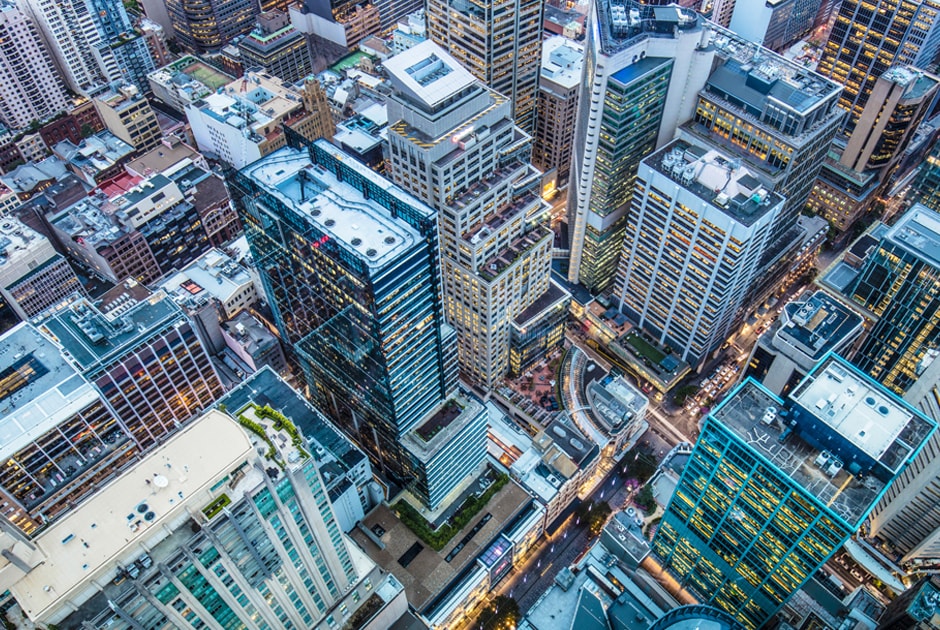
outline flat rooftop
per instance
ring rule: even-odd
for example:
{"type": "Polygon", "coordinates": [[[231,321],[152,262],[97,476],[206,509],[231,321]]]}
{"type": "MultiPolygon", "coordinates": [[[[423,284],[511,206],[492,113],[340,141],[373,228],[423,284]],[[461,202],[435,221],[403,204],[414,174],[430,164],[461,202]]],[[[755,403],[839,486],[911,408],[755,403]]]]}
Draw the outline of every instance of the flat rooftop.
{"type": "Polygon", "coordinates": [[[849,337],[860,331],[863,323],[863,318],[840,303],[821,289],[805,300],[788,302],[783,308],[783,319],[782,324],[776,334],[781,340],[797,348],[812,359],[820,359],[829,351],[837,347],[849,337]]]}
{"type": "Polygon", "coordinates": [[[573,88],[579,85],[581,81],[582,70],[584,55],[584,46],[561,36],[554,36],[543,41],[542,52],[541,77],[551,81],[565,88],[573,88]]]}
{"type": "MultiPolygon", "coordinates": [[[[393,217],[387,209],[321,166],[313,164],[306,151],[285,147],[243,169],[243,174],[302,214],[324,234],[372,268],[380,268],[411,248],[422,240],[418,232],[403,220],[393,217]]],[[[372,172],[370,178],[374,180],[385,179],[372,172]]],[[[341,154],[347,162],[355,162],[354,158],[341,154]]]]}
{"type": "Polygon", "coordinates": [[[900,246],[935,267],[940,267],[940,214],[917,202],[887,231],[883,238],[887,242],[900,246]]]}
{"type": "Polygon", "coordinates": [[[378,564],[385,570],[391,572],[404,585],[409,603],[416,609],[421,610],[437,595],[470,563],[475,563],[478,556],[499,534],[508,522],[532,500],[529,494],[515,482],[511,481],[496,494],[467,526],[455,535],[441,551],[436,551],[418,539],[395,515],[386,505],[382,504],[367,515],[361,525],[381,540],[385,546],[382,550],[358,528],[350,532],[350,536],[378,564]],[[490,517],[481,527],[448,562],[447,558],[452,550],[466,538],[471,531],[488,513],[490,517]],[[416,544],[422,548],[403,566],[399,561],[412,549],[417,549],[416,544]]]}
{"type": "Polygon", "coordinates": [[[38,536],[34,541],[46,559],[10,589],[30,619],[38,618],[76,596],[93,579],[111,580],[109,573],[122,558],[122,553],[138,548],[136,543],[151,538],[176,519],[187,514],[187,506],[193,502],[208,501],[207,489],[251,456],[253,449],[245,431],[226,415],[213,409],[188,425],[168,441],[38,536]]]}
{"type": "Polygon", "coordinates": [[[782,401],[750,378],[728,396],[707,418],[706,422],[717,421],[769,461],[793,482],[843,518],[851,526],[855,526],[865,517],[885,487],[884,483],[870,475],[861,480],[852,477],[844,467],[831,477],[815,462],[822,452],[809,444],[794,430],[781,441],[784,430],[778,421],[767,424],[761,421],[769,407],[782,409],[782,401]]]}
{"type": "Polygon", "coordinates": [[[853,370],[848,362],[833,355],[808,375],[790,395],[793,400],[824,422],[869,457],[880,462],[891,471],[897,472],[930,433],[931,423],[914,413],[875,382],[853,370]]]}
{"type": "Polygon", "coordinates": [[[24,323],[15,327],[0,337],[0,420],[0,457],[5,459],[56,426],[61,421],[97,400],[99,396],[93,388],[61,355],[58,348],[29,325],[24,323]]]}
{"type": "Polygon", "coordinates": [[[423,102],[427,107],[432,108],[438,105],[476,83],[476,78],[442,48],[431,40],[426,40],[413,47],[384,61],[385,70],[397,86],[411,96],[423,102]]]}
{"type": "Polygon", "coordinates": [[[253,282],[247,270],[219,249],[213,248],[175,274],[171,275],[160,284],[163,289],[179,298],[196,297],[203,295],[209,295],[225,302],[229,300],[247,284],[253,282]]]}
{"type": "Polygon", "coordinates": [[[157,330],[169,325],[182,314],[179,308],[163,291],[151,293],[140,285],[129,281],[110,290],[97,305],[86,299],[77,301],[42,322],[40,329],[50,335],[68,354],[71,361],[83,371],[89,370],[128,349],[157,330]],[[141,291],[147,296],[142,298],[141,291]]]}
{"type": "Polygon", "coordinates": [[[766,187],[738,161],[715,150],[697,146],[677,139],[643,160],[649,167],[672,180],[705,202],[721,211],[740,224],[750,226],[767,213],[776,209],[784,202],[783,198],[766,187]]]}

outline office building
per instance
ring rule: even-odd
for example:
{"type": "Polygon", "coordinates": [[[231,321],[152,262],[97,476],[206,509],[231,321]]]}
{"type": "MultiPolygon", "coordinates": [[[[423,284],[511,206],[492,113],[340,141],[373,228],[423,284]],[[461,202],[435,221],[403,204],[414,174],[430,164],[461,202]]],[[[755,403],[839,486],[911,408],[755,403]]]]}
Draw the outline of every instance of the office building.
{"type": "Polygon", "coordinates": [[[871,3],[861,0],[844,0],[839,6],[835,22],[817,68],[818,73],[846,87],[840,98],[840,105],[849,113],[843,126],[843,134],[850,135],[856,127],[865,130],[858,122],[879,77],[892,66],[912,66],[927,70],[936,60],[940,47],[940,4],[935,0],[881,0],[871,3]]]}
{"type": "Polygon", "coordinates": [[[845,356],[851,356],[849,350],[862,333],[864,318],[821,289],[812,294],[793,299],[780,309],[779,319],[760,338],[753,348],[744,375],[754,377],[767,389],[779,396],[785,395],[796,386],[827,353],[832,352],[845,356]]]}
{"type": "Polygon", "coordinates": [[[395,29],[392,33],[392,54],[398,54],[427,39],[427,28],[425,12],[423,8],[408,14],[399,20],[395,29]]]}
{"type": "Polygon", "coordinates": [[[217,52],[236,37],[246,34],[253,28],[259,9],[258,3],[251,0],[167,0],[166,7],[173,27],[174,37],[183,48],[193,53],[202,53],[217,52]]]}
{"type": "Polygon", "coordinates": [[[429,0],[426,9],[428,37],[444,49],[476,78],[487,86],[510,100],[513,119],[523,132],[530,134],[535,130],[536,106],[541,60],[543,3],[537,0],[496,0],[493,4],[482,6],[460,0],[429,0]]]}
{"type": "Polygon", "coordinates": [[[246,627],[247,623],[278,629],[301,627],[323,629],[345,623],[368,602],[366,619],[374,618],[375,627],[388,627],[408,609],[401,584],[382,572],[343,537],[313,457],[294,448],[277,450],[271,459],[260,457],[255,450],[262,437],[249,434],[223,412],[211,411],[129,468],[117,479],[30,542],[15,548],[16,570],[6,572],[4,583],[29,621],[66,627],[107,628],[144,625],[165,630],[193,625],[202,617],[216,627],[246,627]]]}
{"type": "Polygon", "coordinates": [[[918,171],[913,180],[907,196],[911,201],[919,203],[936,212],[940,212],[940,143],[935,143],[921,164],[918,171]]]}
{"type": "Polygon", "coordinates": [[[191,323],[174,302],[162,292],[154,293],[131,280],[114,287],[93,304],[85,299],[77,301],[42,322],[40,329],[59,346],[71,365],[100,392],[122,424],[141,448],[149,448],[174,432],[194,415],[216,400],[223,393],[218,377],[191,323]]]}
{"type": "Polygon", "coordinates": [[[281,339],[292,347],[304,370],[309,395],[372,457],[377,468],[398,484],[410,484],[421,500],[432,509],[484,461],[486,422],[482,407],[473,400],[454,399],[456,376],[454,332],[444,321],[441,311],[436,212],[322,139],[304,149],[286,147],[231,176],[230,183],[253,252],[281,339]]]}
{"type": "Polygon", "coordinates": [[[679,128],[679,138],[718,149],[733,160],[739,160],[768,190],[784,197],[784,206],[774,222],[770,242],[761,259],[760,281],[752,290],[751,302],[760,302],[781,286],[781,279],[791,279],[800,275],[802,266],[812,259],[822,242],[817,236],[818,230],[800,217],[844,115],[837,102],[843,86],[771,51],[758,48],[731,32],[713,27],[711,45],[715,48],[718,62],[699,91],[692,118],[679,128]]]}
{"type": "MultiPolygon", "coordinates": [[[[733,11],[730,21],[722,23],[719,19],[713,18],[721,24],[749,41],[755,42],[768,49],[783,53],[790,46],[811,32],[816,22],[816,18],[820,8],[821,0],[781,0],[770,2],[763,0],[735,0],[731,4],[733,11]]],[[[724,2],[720,9],[724,10],[728,3],[724,2]]]]}
{"type": "Polygon", "coordinates": [[[288,144],[282,126],[288,126],[308,140],[329,136],[320,135],[334,130],[328,109],[323,106],[325,98],[317,80],[313,78],[304,82],[304,87],[299,90],[266,73],[247,71],[244,76],[184,106],[198,150],[222,160],[236,168],[242,168],[288,144]]]}
{"type": "MultiPolygon", "coordinates": [[[[513,321],[551,290],[550,274],[552,234],[546,227],[546,208],[540,197],[541,174],[530,165],[530,139],[512,123],[510,102],[506,97],[483,85],[437,44],[428,40],[384,62],[394,90],[388,104],[389,134],[389,166],[393,180],[438,211],[445,319],[457,329],[459,362],[462,372],[484,388],[490,388],[509,372],[513,321]]],[[[548,303],[538,310],[550,319],[554,311],[548,303]]],[[[555,303],[567,300],[567,292],[557,290],[555,303]]],[[[522,344],[528,343],[524,335],[516,338],[522,344]]],[[[529,325],[542,326],[531,319],[529,325]]]]}
{"type": "Polygon", "coordinates": [[[678,358],[698,368],[743,322],[747,296],[760,270],[759,261],[770,240],[772,227],[783,206],[783,199],[763,186],[750,172],[719,151],[676,140],[640,163],[627,221],[627,237],[615,291],[618,308],[661,347],[670,347],[678,358]]]}
{"type": "Polygon", "coordinates": [[[585,47],[561,36],[556,36],[543,41],[542,60],[537,101],[537,119],[533,139],[532,162],[535,167],[550,175],[554,172],[555,187],[560,190],[566,189],[571,168],[572,147],[585,47]]]}
{"type": "Polygon", "coordinates": [[[306,41],[302,33],[293,28],[287,13],[278,11],[264,12],[258,16],[257,25],[253,30],[238,41],[237,48],[242,68],[259,68],[283,81],[295,83],[311,74],[313,69],[306,41]]]}
{"type": "MultiPolygon", "coordinates": [[[[325,69],[350,53],[357,50],[360,43],[368,38],[379,34],[383,31],[379,8],[372,2],[354,2],[350,0],[306,0],[305,2],[293,5],[288,9],[291,21],[295,28],[306,36],[315,70],[325,69]]],[[[415,4],[409,11],[419,8],[421,4],[415,4]]]]}
{"type": "Polygon", "coordinates": [[[892,174],[903,156],[918,127],[925,117],[940,87],[940,79],[911,67],[894,66],[884,71],[875,81],[858,121],[856,130],[846,138],[837,138],[824,164],[808,202],[809,207],[841,231],[849,229],[856,220],[872,209],[879,195],[884,195],[892,174]]]}
{"type": "Polygon", "coordinates": [[[56,251],[48,239],[12,216],[4,216],[0,221],[0,294],[5,302],[21,320],[27,320],[67,300],[76,294],[84,296],[84,289],[67,260],[56,251]]]}
{"type": "Polygon", "coordinates": [[[173,57],[167,45],[166,38],[166,33],[168,29],[172,32],[171,26],[165,27],[161,24],[146,17],[141,17],[137,19],[135,26],[137,30],[143,38],[153,60],[154,66],[158,68],[162,67],[171,62],[173,57]]]}
{"type": "Polygon", "coordinates": [[[0,123],[10,129],[24,129],[34,121],[43,121],[67,109],[67,97],[64,86],[36,24],[30,16],[11,2],[5,0],[0,5],[0,39],[5,43],[0,49],[0,123]]]}
{"type": "Polygon", "coordinates": [[[236,316],[239,312],[252,306],[258,301],[259,297],[257,289],[248,270],[221,250],[213,248],[161,282],[160,287],[182,304],[192,300],[198,302],[204,297],[209,297],[218,301],[223,319],[227,320],[236,316]]]}
{"type": "Polygon", "coordinates": [[[940,580],[935,576],[927,576],[921,578],[907,590],[894,599],[887,607],[880,619],[876,630],[932,630],[938,627],[940,612],[937,607],[940,603],[940,580]]]}
{"type": "Polygon", "coordinates": [[[868,256],[859,273],[844,292],[853,302],[869,311],[877,320],[872,326],[853,357],[853,362],[891,391],[903,393],[916,381],[930,350],[937,346],[940,336],[936,323],[940,307],[940,260],[935,249],[940,240],[940,215],[916,203],[880,239],[876,247],[868,256]]]}
{"type": "Polygon", "coordinates": [[[381,488],[374,480],[369,458],[332,424],[329,419],[279,376],[272,367],[264,367],[219,399],[215,407],[224,410],[234,417],[248,405],[267,406],[289,419],[305,438],[308,450],[313,455],[338,522],[343,532],[350,532],[382,498],[381,488]]]}
{"type": "Polygon", "coordinates": [[[106,128],[113,134],[134,148],[135,152],[142,154],[155,148],[161,143],[162,133],[155,113],[147,100],[134,84],[123,84],[93,98],[94,106],[106,128]]]}
{"type": "Polygon", "coordinates": [[[760,628],[862,525],[885,491],[919,453],[936,428],[936,423],[911,407],[837,355],[828,355],[784,401],[749,378],[709,413],[651,546],[663,567],[690,597],[729,612],[748,628],[760,628]]]}
{"type": "MultiPolygon", "coordinates": [[[[128,277],[148,285],[177,268],[182,268],[211,247],[203,225],[203,217],[194,204],[192,190],[184,191],[177,181],[162,174],[141,178],[125,175],[104,183],[90,195],[50,217],[48,221],[54,234],[67,252],[113,282],[120,282],[128,277]]],[[[204,174],[205,178],[216,178],[217,185],[222,186],[222,182],[215,175],[204,174]]]]}

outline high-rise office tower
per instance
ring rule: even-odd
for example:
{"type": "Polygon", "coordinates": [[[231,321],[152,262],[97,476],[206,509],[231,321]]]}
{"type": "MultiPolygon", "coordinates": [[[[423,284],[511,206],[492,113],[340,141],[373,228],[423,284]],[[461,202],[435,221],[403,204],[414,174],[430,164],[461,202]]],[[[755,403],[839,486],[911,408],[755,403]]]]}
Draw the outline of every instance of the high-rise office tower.
{"type": "Polygon", "coordinates": [[[879,620],[876,630],[930,630],[937,627],[938,603],[940,599],[940,579],[936,575],[923,577],[902,593],[889,604],[879,620]]]}
{"type": "MultiPolygon", "coordinates": [[[[747,39],[775,51],[784,52],[786,48],[808,34],[813,28],[822,0],[786,0],[782,2],[766,2],[766,0],[737,0],[732,3],[733,13],[730,21],[721,22],[719,15],[714,17],[715,21],[747,39]]],[[[729,3],[724,3],[723,11],[729,3]]]]}
{"type": "Polygon", "coordinates": [[[538,113],[532,151],[532,164],[546,173],[554,171],[555,186],[559,189],[567,188],[571,168],[572,144],[574,134],[584,55],[584,47],[562,36],[548,38],[543,44],[542,61],[537,103],[538,113]]]}
{"type": "Polygon", "coordinates": [[[509,371],[513,324],[517,317],[528,331],[550,336],[553,324],[537,315],[552,312],[546,307],[567,300],[567,294],[550,281],[552,234],[545,226],[546,208],[540,197],[541,174],[529,164],[531,140],[513,124],[509,99],[482,84],[437,44],[427,40],[386,61],[385,66],[394,90],[389,102],[389,162],[392,179],[438,211],[445,318],[458,330],[458,357],[463,373],[487,389],[499,381],[509,371]],[[544,301],[538,313],[525,313],[531,305],[544,301]]]}
{"type": "Polygon", "coordinates": [[[543,4],[540,0],[496,0],[491,3],[476,3],[465,0],[429,0],[426,11],[429,38],[447,51],[478,79],[511,101],[513,118],[518,126],[527,133],[534,132],[536,113],[536,102],[541,60],[543,4]]]}
{"type": "Polygon", "coordinates": [[[920,166],[912,182],[907,198],[912,201],[920,203],[932,210],[940,212],[940,142],[936,142],[920,166]]]}
{"type": "Polygon", "coordinates": [[[97,96],[93,100],[96,111],[107,129],[132,146],[141,155],[161,145],[162,133],[155,113],[148,100],[135,84],[124,84],[115,87],[97,96]]]}
{"type": "Polygon", "coordinates": [[[287,12],[271,11],[260,14],[258,18],[257,27],[239,41],[237,45],[240,60],[244,68],[260,68],[280,79],[289,83],[295,83],[312,74],[313,68],[306,40],[303,34],[293,27],[287,12]]]}
{"type": "Polygon", "coordinates": [[[843,127],[845,134],[851,134],[857,124],[879,77],[893,66],[907,65],[927,69],[935,62],[940,48],[940,3],[936,0],[843,0],[817,69],[819,73],[845,86],[839,103],[849,114],[843,127]]]}
{"type": "Polygon", "coordinates": [[[902,393],[909,389],[918,378],[923,362],[930,358],[929,353],[940,344],[940,266],[935,247],[940,241],[940,215],[916,203],[881,238],[876,250],[869,255],[858,275],[844,291],[851,300],[871,312],[876,321],[852,358],[855,364],[892,391],[902,393]]]}
{"type": "Polygon", "coordinates": [[[254,0],[167,0],[166,5],[176,38],[183,47],[194,53],[216,52],[236,37],[250,32],[254,25],[256,16],[259,12],[259,4],[254,0]]]}
{"type": "Polygon", "coordinates": [[[613,282],[622,248],[627,212],[640,159],[671,139],[677,126],[692,116],[694,101],[688,97],[700,88],[710,69],[714,53],[701,45],[708,35],[701,18],[692,11],[673,7],[653,7],[631,2],[621,5],[604,0],[593,4],[589,18],[583,76],[575,134],[568,197],[569,262],[568,279],[596,292],[605,289],[613,282]]]}
{"type": "Polygon", "coordinates": [[[758,274],[761,256],[769,241],[773,222],[783,206],[783,198],[767,189],[749,171],[717,151],[677,140],[640,162],[627,223],[627,234],[615,291],[619,309],[662,346],[669,346],[682,360],[697,368],[728,338],[747,312],[743,307],[758,274]]]}
{"type": "Polygon", "coordinates": [[[87,96],[93,95],[110,83],[119,80],[129,81],[142,90],[148,89],[146,75],[156,68],[144,39],[135,32],[123,4],[118,0],[66,0],[62,2],[51,0],[23,0],[39,24],[46,41],[69,87],[87,96]]]}
{"type": "Polygon", "coordinates": [[[694,598],[727,611],[748,628],[760,628],[862,524],[885,491],[923,447],[937,425],[836,355],[828,355],[784,401],[749,378],[706,417],[705,424],[668,506],[652,545],[665,570],[694,598]]]}
{"type": "Polygon", "coordinates": [[[95,303],[82,299],[43,321],[39,329],[62,348],[62,353],[80,374],[94,385],[141,449],[148,448],[164,439],[221,395],[221,383],[191,323],[174,301],[161,291],[155,293],[133,281],[127,281],[108,291],[95,303]]]}
{"type": "Polygon", "coordinates": [[[0,123],[12,129],[26,128],[34,121],[43,121],[67,109],[66,92],[47,48],[33,19],[9,0],[4,0],[0,5],[0,40],[3,44],[0,48],[0,123]]]}
{"type": "Polygon", "coordinates": [[[832,223],[839,230],[846,230],[861,216],[871,209],[877,197],[883,192],[922,120],[927,114],[940,86],[940,79],[913,67],[897,66],[884,71],[875,81],[854,131],[846,138],[837,138],[825,163],[808,202],[809,207],[832,223]]]}
{"type": "Polygon", "coordinates": [[[291,346],[303,365],[310,397],[367,451],[384,474],[400,484],[409,483],[424,503],[435,507],[484,460],[486,421],[482,404],[454,395],[457,386],[454,331],[444,321],[441,306],[436,212],[326,141],[318,140],[305,150],[286,146],[230,177],[234,197],[282,339],[291,346]]]}
{"type": "MultiPolygon", "coordinates": [[[[359,610],[378,627],[390,627],[407,609],[403,586],[381,570],[343,536],[315,458],[291,443],[259,449],[274,433],[250,434],[226,414],[212,409],[142,459],[127,466],[119,477],[30,541],[14,540],[6,531],[0,540],[8,563],[0,580],[28,619],[39,625],[92,629],[115,628],[173,630],[189,627],[287,630],[293,628],[332,628],[351,623],[359,610]]],[[[258,419],[252,409],[242,409],[238,416],[258,419]]]]}

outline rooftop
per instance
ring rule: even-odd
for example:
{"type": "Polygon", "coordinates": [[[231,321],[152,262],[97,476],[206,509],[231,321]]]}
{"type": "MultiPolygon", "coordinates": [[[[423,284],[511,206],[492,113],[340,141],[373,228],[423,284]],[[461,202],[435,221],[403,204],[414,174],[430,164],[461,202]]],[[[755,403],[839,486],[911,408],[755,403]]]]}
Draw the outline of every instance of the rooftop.
{"type": "Polygon", "coordinates": [[[765,458],[810,495],[837,514],[851,527],[857,526],[873,506],[890,480],[879,474],[866,474],[872,469],[860,470],[864,456],[897,456],[900,450],[909,457],[931,431],[928,421],[901,406],[876,384],[834,354],[798,386],[791,398],[797,406],[785,410],[783,402],[750,377],[740,385],[708,416],[707,423],[716,421],[765,458]],[[813,445],[826,436],[811,421],[821,422],[842,440],[842,445],[825,437],[829,451],[813,445]],[[786,413],[803,424],[785,421],[786,413]],[[810,417],[805,418],[795,410],[800,410],[810,417]]]}
{"type": "Polygon", "coordinates": [[[77,301],[45,320],[41,325],[41,329],[60,345],[69,361],[83,372],[90,370],[129,350],[143,339],[171,325],[181,317],[181,310],[163,291],[152,293],[144,287],[129,280],[112,289],[97,302],[93,303],[87,299],[77,301]]]}
{"type": "Polygon", "coordinates": [[[781,326],[774,336],[780,340],[798,349],[815,362],[829,351],[838,347],[848,338],[860,332],[864,319],[843,305],[823,291],[818,291],[804,301],[793,301],[783,306],[781,326]]]}
{"type": "Polygon", "coordinates": [[[302,96],[294,87],[264,72],[254,72],[248,71],[241,79],[237,79],[198,100],[192,102],[191,106],[217,121],[239,129],[250,128],[260,139],[266,136],[264,128],[285,118],[290,114],[302,108],[302,96]]]}
{"type": "Polygon", "coordinates": [[[314,455],[319,463],[334,458],[344,467],[348,469],[364,459],[365,455],[328,420],[323,414],[318,411],[301,395],[280,378],[274,370],[266,366],[248,378],[216,402],[217,409],[223,405],[234,414],[252,403],[262,407],[268,405],[290,419],[308,441],[314,441],[318,447],[311,445],[314,455]]]}
{"type": "Polygon", "coordinates": [[[888,231],[883,237],[884,241],[898,246],[910,252],[935,267],[940,267],[940,214],[919,203],[915,203],[888,231]]]}
{"type": "MultiPolygon", "coordinates": [[[[319,165],[313,164],[306,151],[285,147],[243,169],[243,174],[302,214],[325,235],[324,239],[337,241],[346,250],[373,268],[380,268],[422,240],[418,232],[404,221],[392,216],[388,210],[373,199],[366,198],[362,192],[319,165]]],[[[321,146],[340,159],[345,158],[344,165],[357,170],[360,174],[383,187],[394,196],[399,196],[412,206],[423,206],[416,200],[408,198],[403,191],[383,177],[373,172],[341,152],[325,146],[325,141],[321,146]]]]}
{"type": "Polygon", "coordinates": [[[169,440],[37,537],[34,541],[46,559],[11,588],[11,592],[30,618],[35,619],[51,612],[66,601],[81,597],[78,591],[95,579],[110,580],[115,566],[138,541],[150,539],[181,516],[185,517],[188,503],[206,498],[209,488],[250,456],[253,449],[246,433],[227,416],[217,411],[209,411],[199,419],[189,424],[169,440]]]}
{"type": "Polygon", "coordinates": [[[570,294],[558,284],[551,280],[547,290],[525,309],[514,318],[513,323],[517,326],[524,326],[531,320],[539,316],[548,309],[562,302],[570,300],[570,294]]]}
{"type": "Polygon", "coordinates": [[[927,94],[938,82],[937,77],[928,74],[921,70],[912,66],[895,66],[890,68],[879,77],[891,81],[899,85],[906,86],[904,96],[909,99],[920,98],[927,94]]]}
{"type": "MultiPolygon", "coordinates": [[[[21,259],[28,259],[33,265],[44,262],[56,254],[47,238],[22,222],[14,216],[0,217],[0,278],[8,282],[13,278],[6,278],[6,270],[18,264],[21,259]],[[44,253],[44,260],[39,260],[39,256],[44,253]]],[[[22,273],[27,272],[24,266],[22,273]]]]}
{"type": "Polygon", "coordinates": [[[856,372],[847,361],[834,355],[809,374],[791,394],[790,398],[808,410],[851,443],[858,449],[896,473],[903,464],[907,462],[933,428],[933,423],[915,413],[871,378],[856,372]]]}
{"type": "Polygon", "coordinates": [[[674,39],[679,31],[700,31],[705,20],[691,10],[674,5],[667,7],[655,7],[631,0],[609,0],[595,3],[598,30],[601,37],[601,46],[604,53],[610,55],[644,37],[657,37],[674,39]]]}
{"type": "Polygon", "coordinates": [[[164,139],[157,147],[140,157],[130,161],[125,165],[125,169],[142,177],[157,173],[161,173],[172,168],[186,159],[196,160],[200,157],[197,151],[177,138],[170,137],[164,139]]]}
{"type": "Polygon", "coordinates": [[[451,439],[484,411],[483,406],[474,398],[457,395],[443,403],[432,415],[402,437],[401,441],[411,454],[426,462],[430,461],[442,448],[447,446],[451,439]]]}
{"type": "Polygon", "coordinates": [[[584,54],[584,46],[561,36],[554,36],[543,41],[542,54],[541,77],[549,80],[565,88],[573,88],[580,84],[584,54]]]}
{"type": "Polygon", "coordinates": [[[400,89],[412,97],[423,102],[431,109],[476,83],[476,79],[443,49],[431,40],[426,40],[411,48],[386,60],[384,64],[385,70],[400,89]]]}
{"type": "Polygon", "coordinates": [[[134,151],[133,147],[108,131],[102,131],[97,134],[84,138],[77,146],[66,139],[55,145],[52,149],[55,154],[75,167],[90,181],[100,173],[109,169],[114,166],[121,160],[131,155],[134,151]]]}
{"type": "Polygon", "coordinates": [[[99,397],[96,391],[73,368],[61,355],[58,348],[29,325],[21,323],[0,337],[0,438],[0,457],[5,459],[99,397]]]}
{"type": "Polygon", "coordinates": [[[252,281],[251,277],[247,270],[219,249],[213,248],[178,272],[165,279],[159,286],[179,302],[183,303],[193,299],[199,300],[207,295],[213,297],[225,303],[252,281]]]}
{"type": "Polygon", "coordinates": [[[210,66],[192,55],[185,55],[179,59],[148,74],[148,80],[164,86],[175,85],[178,89],[189,92],[196,98],[216,90],[232,81],[232,77],[210,66]]]}
{"type": "Polygon", "coordinates": [[[639,421],[643,420],[649,401],[642,393],[621,376],[614,378],[605,378],[603,382],[592,381],[587,387],[593,407],[599,412],[600,419],[604,422],[606,430],[616,434],[627,428],[634,420],[639,421]]]}
{"type": "Polygon", "coordinates": [[[715,208],[721,211],[740,224],[750,226],[768,212],[773,210],[783,203],[782,197],[764,187],[740,162],[713,149],[705,149],[677,139],[643,160],[649,167],[667,177],[715,208]]]}

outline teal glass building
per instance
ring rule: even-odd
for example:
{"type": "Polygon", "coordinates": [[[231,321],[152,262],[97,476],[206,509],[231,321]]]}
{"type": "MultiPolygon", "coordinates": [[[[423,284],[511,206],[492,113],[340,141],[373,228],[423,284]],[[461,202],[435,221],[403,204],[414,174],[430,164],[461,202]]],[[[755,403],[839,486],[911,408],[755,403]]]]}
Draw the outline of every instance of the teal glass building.
{"type": "Polygon", "coordinates": [[[664,569],[695,599],[728,612],[747,628],[760,628],[863,523],[888,486],[917,455],[937,425],[837,355],[828,354],[784,401],[749,377],[709,415],[668,506],[652,546],[664,569]]]}

